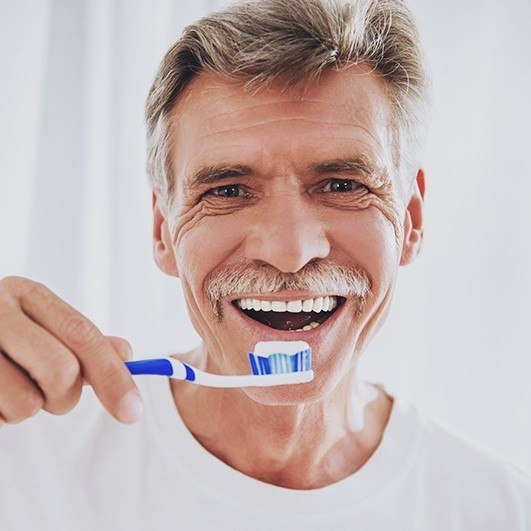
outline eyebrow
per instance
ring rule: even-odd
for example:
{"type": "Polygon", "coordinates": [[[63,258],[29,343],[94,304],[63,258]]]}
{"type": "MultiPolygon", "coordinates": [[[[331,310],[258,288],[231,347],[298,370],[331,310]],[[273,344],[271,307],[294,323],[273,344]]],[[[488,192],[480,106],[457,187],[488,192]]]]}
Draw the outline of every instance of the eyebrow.
{"type": "MultiPolygon", "coordinates": [[[[375,179],[380,170],[365,156],[357,156],[355,157],[343,157],[312,164],[307,167],[307,171],[319,175],[334,173],[346,174],[360,176],[360,174],[370,180],[375,179]]],[[[238,177],[251,175],[256,172],[250,167],[243,165],[234,165],[223,163],[208,165],[195,172],[191,178],[188,187],[192,189],[211,184],[233,177],[238,177]]]]}
{"type": "Polygon", "coordinates": [[[202,168],[195,173],[190,180],[188,187],[192,189],[217,182],[232,177],[239,177],[252,174],[254,172],[250,167],[242,165],[232,165],[224,163],[219,163],[217,164],[209,165],[202,168]]]}
{"type": "Polygon", "coordinates": [[[355,157],[351,157],[339,158],[314,164],[309,167],[310,170],[316,174],[343,173],[353,175],[363,175],[367,178],[371,178],[376,177],[376,174],[379,173],[377,166],[371,162],[369,158],[365,156],[357,156],[355,157]]]}

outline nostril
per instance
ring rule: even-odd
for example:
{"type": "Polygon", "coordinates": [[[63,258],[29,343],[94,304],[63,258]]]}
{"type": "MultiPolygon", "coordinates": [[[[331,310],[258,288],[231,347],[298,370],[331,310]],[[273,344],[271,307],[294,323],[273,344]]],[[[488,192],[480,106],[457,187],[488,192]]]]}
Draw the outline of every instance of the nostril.
{"type": "Polygon", "coordinates": [[[308,265],[314,263],[323,258],[326,258],[328,254],[317,254],[304,249],[296,249],[284,246],[271,246],[268,248],[263,248],[258,251],[247,253],[247,258],[258,264],[266,264],[283,273],[296,273],[308,265]]]}
{"type": "Polygon", "coordinates": [[[311,262],[328,257],[331,249],[328,239],[321,226],[310,223],[295,223],[289,227],[284,224],[274,226],[274,220],[270,219],[269,225],[261,225],[262,230],[249,235],[245,243],[245,255],[248,260],[266,263],[285,273],[295,273],[311,262]]]}

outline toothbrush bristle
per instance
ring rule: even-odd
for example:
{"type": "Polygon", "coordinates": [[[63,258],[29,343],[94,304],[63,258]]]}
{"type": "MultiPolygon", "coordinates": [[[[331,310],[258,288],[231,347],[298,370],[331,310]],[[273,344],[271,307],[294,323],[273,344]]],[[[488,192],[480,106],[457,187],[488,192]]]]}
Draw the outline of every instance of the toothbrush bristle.
{"type": "Polygon", "coordinates": [[[278,374],[311,371],[311,347],[291,355],[283,353],[275,353],[266,357],[257,355],[253,353],[249,353],[249,358],[253,375],[278,374]]]}

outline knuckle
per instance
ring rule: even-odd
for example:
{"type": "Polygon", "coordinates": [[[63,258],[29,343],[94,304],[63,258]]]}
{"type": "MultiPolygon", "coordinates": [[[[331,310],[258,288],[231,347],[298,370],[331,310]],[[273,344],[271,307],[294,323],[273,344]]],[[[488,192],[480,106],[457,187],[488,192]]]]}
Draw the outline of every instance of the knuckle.
{"type": "Polygon", "coordinates": [[[81,387],[79,393],[77,393],[75,398],[74,398],[69,401],[55,413],[53,414],[59,415],[63,415],[70,412],[78,403],[81,396],[81,387]]]}
{"type": "Polygon", "coordinates": [[[39,296],[48,296],[50,292],[44,284],[27,279],[21,278],[17,278],[16,282],[13,286],[23,295],[28,297],[39,296]]]}
{"type": "Polygon", "coordinates": [[[61,391],[65,391],[71,388],[79,377],[80,373],[80,365],[76,358],[70,355],[63,355],[56,358],[56,359],[51,365],[47,365],[46,373],[36,378],[46,387],[52,387],[61,391]]]}
{"type": "Polygon", "coordinates": [[[62,415],[66,414],[72,410],[78,403],[81,397],[82,391],[82,387],[80,382],[79,385],[75,385],[68,393],[69,394],[61,399],[62,400],[51,402],[46,402],[43,407],[44,410],[54,415],[62,415]]]}
{"type": "Polygon", "coordinates": [[[22,302],[25,301],[31,301],[36,300],[43,301],[46,306],[53,300],[53,294],[44,284],[28,279],[20,277],[13,277],[13,280],[9,283],[10,287],[8,293],[15,297],[15,299],[22,302]]]}
{"type": "Polygon", "coordinates": [[[19,282],[23,280],[21,277],[13,276],[9,276],[2,278],[0,281],[0,289],[5,290],[11,290],[16,286],[17,286],[19,282]]]}
{"type": "Polygon", "coordinates": [[[107,367],[102,369],[99,375],[99,381],[103,386],[108,387],[114,387],[120,380],[119,370],[118,372],[116,368],[112,367],[107,367]]]}
{"type": "Polygon", "coordinates": [[[0,295],[0,324],[2,328],[7,327],[9,322],[13,316],[13,312],[16,312],[16,306],[15,308],[11,305],[9,300],[1,294],[0,295]]]}
{"type": "MultiPolygon", "coordinates": [[[[103,390],[104,393],[112,393],[113,395],[121,392],[125,394],[129,387],[128,376],[127,374],[123,374],[119,367],[113,367],[112,365],[104,368],[100,368],[97,382],[98,387],[103,390]]],[[[96,382],[92,383],[96,385],[96,382]]]]}
{"type": "Polygon", "coordinates": [[[34,391],[26,391],[19,396],[17,402],[15,409],[9,421],[16,424],[22,422],[22,421],[35,415],[43,406],[43,399],[39,394],[34,391]]]}
{"type": "Polygon", "coordinates": [[[64,333],[68,342],[75,347],[79,347],[90,348],[100,341],[100,334],[97,328],[92,323],[82,316],[77,314],[74,314],[67,318],[64,324],[64,333]]]}
{"type": "Polygon", "coordinates": [[[14,297],[17,292],[20,288],[20,284],[26,280],[20,277],[11,276],[1,278],[0,283],[0,296],[4,299],[9,299],[14,297]]]}

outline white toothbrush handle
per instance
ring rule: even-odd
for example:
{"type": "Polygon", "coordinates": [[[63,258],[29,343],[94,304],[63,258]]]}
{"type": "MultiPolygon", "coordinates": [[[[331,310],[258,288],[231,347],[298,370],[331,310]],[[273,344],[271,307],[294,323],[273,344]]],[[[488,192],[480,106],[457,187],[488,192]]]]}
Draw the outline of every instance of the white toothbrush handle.
{"type": "Polygon", "coordinates": [[[306,371],[290,373],[263,375],[220,375],[208,373],[196,368],[190,366],[174,358],[168,358],[174,369],[174,373],[169,377],[178,379],[191,381],[199,385],[221,388],[234,388],[256,386],[262,387],[310,382],[314,376],[313,371],[306,371]]]}

